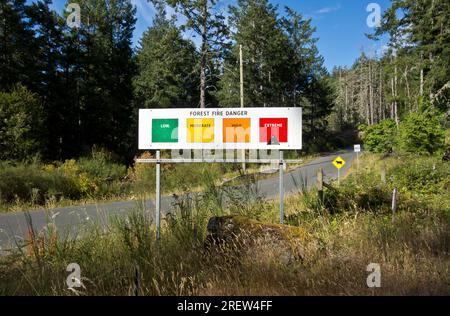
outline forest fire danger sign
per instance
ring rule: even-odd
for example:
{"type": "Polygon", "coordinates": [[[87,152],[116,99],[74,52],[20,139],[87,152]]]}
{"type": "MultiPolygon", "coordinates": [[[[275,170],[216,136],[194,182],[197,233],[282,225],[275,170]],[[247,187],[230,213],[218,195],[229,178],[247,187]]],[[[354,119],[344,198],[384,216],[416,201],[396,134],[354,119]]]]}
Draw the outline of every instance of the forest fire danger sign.
{"type": "Polygon", "coordinates": [[[139,149],[277,149],[282,150],[302,148],[302,109],[285,107],[264,108],[211,108],[201,109],[197,108],[157,109],[139,109],[139,149]]]}

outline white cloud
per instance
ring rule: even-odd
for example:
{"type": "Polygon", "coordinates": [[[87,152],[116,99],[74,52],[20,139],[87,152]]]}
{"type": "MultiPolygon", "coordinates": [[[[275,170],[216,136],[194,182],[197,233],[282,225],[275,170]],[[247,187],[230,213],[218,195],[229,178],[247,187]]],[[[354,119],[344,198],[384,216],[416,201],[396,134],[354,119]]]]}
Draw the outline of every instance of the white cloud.
{"type": "Polygon", "coordinates": [[[330,7],[324,7],[316,11],[315,12],[315,13],[320,14],[325,14],[340,10],[341,6],[339,3],[338,5],[333,7],[329,6],[330,7]]]}
{"type": "Polygon", "coordinates": [[[155,14],[155,10],[152,4],[151,4],[146,0],[131,0],[131,3],[135,6],[137,10],[137,14],[141,16],[147,23],[151,23],[155,14]]]}
{"type": "MultiPolygon", "coordinates": [[[[389,48],[389,46],[385,44],[384,45],[382,40],[381,43],[376,43],[372,45],[372,46],[365,50],[364,51],[366,55],[370,58],[379,58],[383,57],[388,50],[389,48]]],[[[396,53],[395,49],[393,52],[394,56],[396,53]]]]}

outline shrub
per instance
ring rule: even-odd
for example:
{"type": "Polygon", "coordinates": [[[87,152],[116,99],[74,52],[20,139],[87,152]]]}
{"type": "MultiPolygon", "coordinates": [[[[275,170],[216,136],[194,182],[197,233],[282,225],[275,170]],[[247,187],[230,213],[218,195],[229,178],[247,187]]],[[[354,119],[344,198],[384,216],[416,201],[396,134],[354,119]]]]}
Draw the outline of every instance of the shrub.
{"type": "Polygon", "coordinates": [[[0,201],[4,203],[11,203],[18,200],[24,202],[30,202],[43,205],[44,201],[52,196],[64,197],[74,199],[78,198],[82,195],[73,179],[68,178],[62,173],[56,170],[52,172],[48,172],[42,169],[39,165],[33,164],[19,164],[15,166],[4,166],[0,170],[0,201]]]}
{"type": "Polygon", "coordinates": [[[27,90],[24,86],[19,85],[9,93],[0,92],[0,160],[26,159],[31,155],[38,154],[42,147],[41,141],[42,137],[41,133],[43,124],[43,111],[41,103],[37,95],[27,90]]]}
{"type": "Polygon", "coordinates": [[[431,113],[410,113],[400,125],[399,132],[399,138],[398,136],[400,150],[407,152],[426,154],[432,154],[441,148],[444,143],[444,132],[436,116],[431,113]]]}
{"type": "Polygon", "coordinates": [[[77,161],[79,182],[83,188],[83,192],[100,195],[120,194],[123,189],[122,182],[121,180],[126,176],[126,166],[115,162],[111,153],[106,151],[106,150],[94,148],[91,153],[91,157],[81,158],[77,161]]]}
{"type": "Polygon", "coordinates": [[[447,163],[431,157],[424,159],[408,159],[408,164],[401,164],[393,168],[391,182],[399,187],[400,189],[413,191],[424,194],[439,194],[450,185],[450,169],[447,163]]]}
{"type": "Polygon", "coordinates": [[[364,143],[366,150],[373,152],[380,153],[388,153],[392,152],[395,146],[395,140],[397,132],[396,127],[395,121],[391,119],[381,121],[379,124],[376,124],[371,126],[361,125],[359,128],[362,133],[362,139],[364,143]]]}
{"type": "Polygon", "coordinates": [[[18,202],[23,203],[30,203],[34,205],[41,205],[50,199],[66,199],[75,200],[83,198],[101,198],[114,196],[118,196],[127,192],[129,183],[122,181],[126,173],[126,166],[111,161],[110,154],[104,151],[93,150],[92,157],[66,160],[64,163],[58,162],[51,164],[43,164],[38,161],[23,163],[5,163],[0,164],[0,203],[8,205],[18,202]]]}

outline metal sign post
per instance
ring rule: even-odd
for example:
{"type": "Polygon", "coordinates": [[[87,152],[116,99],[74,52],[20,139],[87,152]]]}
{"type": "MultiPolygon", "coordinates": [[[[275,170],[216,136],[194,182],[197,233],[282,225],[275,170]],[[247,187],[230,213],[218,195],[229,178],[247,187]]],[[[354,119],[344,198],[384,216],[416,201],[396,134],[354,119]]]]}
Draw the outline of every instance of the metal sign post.
{"type": "Polygon", "coordinates": [[[354,147],[354,152],[356,153],[357,159],[357,173],[359,170],[359,154],[361,151],[361,145],[359,144],[355,144],[354,147]]]}
{"type": "Polygon", "coordinates": [[[281,149],[279,152],[279,202],[280,220],[280,224],[284,224],[284,185],[283,181],[284,177],[283,172],[284,163],[283,156],[283,152],[281,149]]]}
{"type": "Polygon", "coordinates": [[[156,239],[159,240],[160,238],[160,227],[161,201],[160,180],[160,169],[161,165],[160,158],[160,150],[156,150],[156,188],[155,193],[156,191],[155,202],[155,209],[156,215],[155,213],[156,227],[156,239]]]}

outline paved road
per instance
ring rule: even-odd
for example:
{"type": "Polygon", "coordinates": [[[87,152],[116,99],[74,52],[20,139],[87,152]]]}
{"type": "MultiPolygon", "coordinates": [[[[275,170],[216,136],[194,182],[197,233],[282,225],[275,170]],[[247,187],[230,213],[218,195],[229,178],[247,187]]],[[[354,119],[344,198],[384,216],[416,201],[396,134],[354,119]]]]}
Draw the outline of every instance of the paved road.
{"type": "MultiPolygon", "coordinates": [[[[105,225],[109,216],[121,216],[125,215],[137,207],[142,207],[145,203],[145,209],[153,215],[154,209],[154,205],[153,201],[126,201],[122,202],[115,202],[58,208],[50,210],[35,210],[29,212],[32,223],[36,232],[46,229],[48,222],[54,222],[59,232],[68,233],[75,233],[79,232],[80,228],[84,227],[90,223],[95,222],[105,225]]],[[[300,191],[303,184],[309,187],[315,183],[318,168],[323,168],[326,181],[337,178],[337,170],[330,162],[339,154],[347,163],[341,170],[341,175],[345,175],[355,156],[354,151],[346,150],[322,156],[305,165],[284,174],[284,186],[286,194],[291,194],[300,191]]],[[[0,214],[0,254],[6,249],[15,248],[17,243],[22,243],[26,238],[28,230],[26,216],[26,212],[14,212],[16,213],[0,214]]],[[[269,199],[277,197],[279,191],[278,172],[272,177],[258,181],[255,190],[259,196],[269,199]]],[[[169,212],[175,199],[171,196],[163,196],[161,203],[161,210],[163,214],[169,212]]]]}

